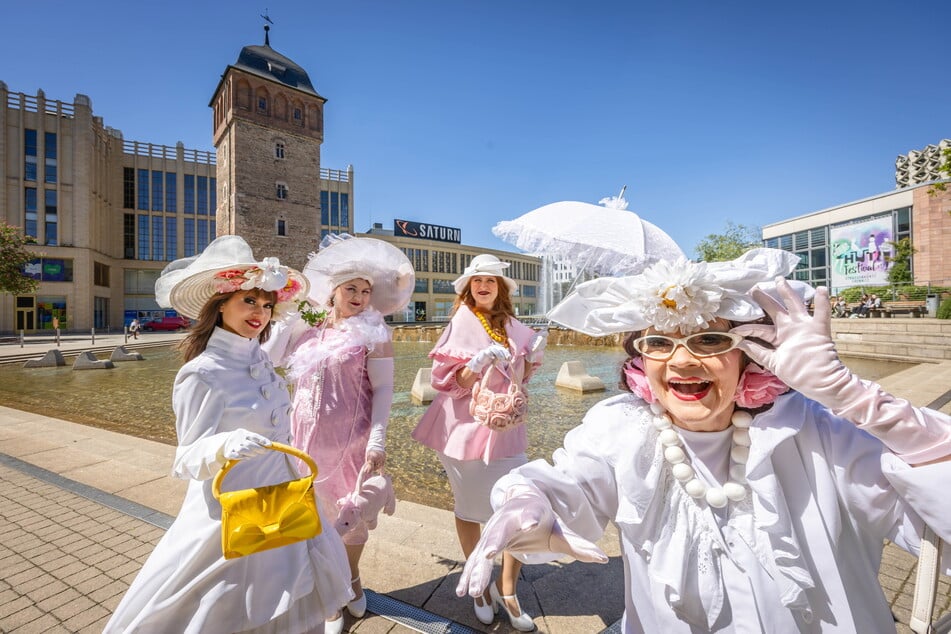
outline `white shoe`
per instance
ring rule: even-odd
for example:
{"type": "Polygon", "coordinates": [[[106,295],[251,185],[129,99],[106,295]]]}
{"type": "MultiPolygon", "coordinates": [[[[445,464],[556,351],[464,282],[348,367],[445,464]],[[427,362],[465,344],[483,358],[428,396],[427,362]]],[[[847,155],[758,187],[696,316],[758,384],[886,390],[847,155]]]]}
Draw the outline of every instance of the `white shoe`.
{"type": "Polygon", "coordinates": [[[325,621],[324,626],[324,634],[342,634],[344,627],[344,618],[342,612],[334,619],[325,621]]]}
{"type": "Polygon", "coordinates": [[[492,599],[486,600],[483,596],[481,599],[484,603],[484,605],[479,605],[479,599],[475,598],[473,600],[473,606],[476,617],[483,625],[491,625],[494,621],[497,610],[495,603],[492,599]]]}
{"type": "Polygon", "coordinates": [[[365,615],[367,606],[367,600],[365,592],[361,587],[361,596],[347,604],[347,611],[355,618],[361,618],[365,615]]]}
{"type": "Polygon", "coordinates": [[[501,607],[505,612],[509,619],[511,626],[518,631],[530,632],[535,630],[535,625],[531,617],[522,610],[520,604],[516,595],[504,596],[499,594],[496,584],[494,582],[490,584],[490,594],[495,605],[501,607]],[[514,600],[519,613],[516,617],[509,610],[505,602],[507,600],[514,600]]]}

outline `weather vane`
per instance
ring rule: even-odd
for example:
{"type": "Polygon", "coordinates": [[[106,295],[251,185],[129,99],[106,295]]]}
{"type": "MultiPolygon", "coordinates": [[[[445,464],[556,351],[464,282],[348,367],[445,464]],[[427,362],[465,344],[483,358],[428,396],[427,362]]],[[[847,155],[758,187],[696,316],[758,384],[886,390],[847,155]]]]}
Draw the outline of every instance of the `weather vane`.
{"type": "MultiPolygon", "coordinates": [[[[269,39],[269,34],[268,32],[270,28],[267,23],[264,25],[265,35],[265,46],[270,46],[269,39]]],[[[274,24],[273,20],[269,17],[268,13],[268,9],[266,7],[265,13],[260,15],[266,22],[270,24],[274,24]]]]}

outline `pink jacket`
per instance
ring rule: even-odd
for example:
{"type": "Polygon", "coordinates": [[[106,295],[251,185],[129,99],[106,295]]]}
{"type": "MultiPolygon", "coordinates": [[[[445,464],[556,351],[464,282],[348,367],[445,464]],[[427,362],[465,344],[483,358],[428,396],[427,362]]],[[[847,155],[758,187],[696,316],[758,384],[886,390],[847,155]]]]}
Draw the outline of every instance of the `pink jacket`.
{"type": "MultiPolygon", "coordinates": [[[[516,455],[527,449],[527,437],[524,425],[502,432],[493,431],[475,421],[469,411],[471,388],[463,388],[456,382],[456,373],[478,352],[494,343],[477,318],[466,306],[461,305],[429,355],[432,360],[432,385],[439,392],[412,433],[412,437],[422,444],[455,459],[490,461],[516,455]]],[[[515,348],[512,355],[516,362],[523,362],[535,330],[511,318],[506,324],[506,331],[515,348]]],[[[500,373],[494,373],[496,380],[488,386],[495,391],[502,391],[506,383],[500,373]]],[[[538,364],[534,364],[525,371],[525,383],[538,364]]]]}

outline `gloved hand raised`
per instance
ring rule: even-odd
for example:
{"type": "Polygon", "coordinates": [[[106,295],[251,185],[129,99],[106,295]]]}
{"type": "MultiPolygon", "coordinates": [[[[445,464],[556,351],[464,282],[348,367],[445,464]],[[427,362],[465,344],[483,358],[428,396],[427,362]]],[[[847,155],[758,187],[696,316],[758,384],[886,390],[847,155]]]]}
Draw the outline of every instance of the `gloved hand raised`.
{"type": "Polygon", "coordinates": [[[219,451],[219,455],[226,460],[238,460],[252,457],[269,451],[268,447],[272,444],[270,439],[256,433],[240,428],[233,431],[228,435],[219,451]]]}
{"type": "Polygon", "coordinates": [[[838,358],[831,336],[831,310],[827,287],[818,287],[814,299],[814,313],[811,317],[802,301],[785,280],[779,278],[776,283],[782,304],[760,290],[753,290],[753,297],[774,322],[774,326],[751,324],[739,326],[731,331],[746,337],[754,337],[767,341],[773,348],[746,339],[737,346],[758,363],[769,370],[793,389],[831,409],[833,413],[854,423],[878,438],[890,449],[908,463],[914,465],[946,458],[951,452],[951,418],[939,412],[914,406],[906,400],[887,393],[878,385],[855,376],[838,358]]]}
{"type": "Polygon", "coordinates": [[[547,328],[535,334],[530,341],[526,358],[529,363],[539,363],[542,359],[547,345],[549,332],[548,332],[547,328]]]}
{"type": "Polygon", "coordinates": [[[533,486],[519,484],[509,490],[506,501],[495,512],[487,523],[479,541],[466,562],[456,590],[457,596],[481,597],[491,581],[494,559],[503,550],[514,554],[559,553],[571,556],[580,561],[606,563],[609,559],[596,545],[582,538],[561,523],[555,515],[547,498],[533,486]]]}
{"type": "Polygon", "coordinates": [[[752,290],[753,297],[770,317],[775,325],[749,324],[736,327],[731,331],[746,337],[754,337],[769,343],[771,347],[746,339],[738,345],[754,361],[769,370],[790,387],[830,408],[834,409],[841,404],[841,388],[853,375],[838,358],[831,335],[831,311],[827,287],[818,287],[814,299],[814,314],[810,315],[803,301],[793,290],[785,279],[776,280],[776,289],[783,303],[759,289],[752,290]]]}
{"type": "Polygon", "coordinates": [[[511,358],[511,354],[508,348],[504,347],[500,344],[494,343],[475,354],[464,366],[474,373],[479,374],[495,360],[507,360],[511,358]]]}

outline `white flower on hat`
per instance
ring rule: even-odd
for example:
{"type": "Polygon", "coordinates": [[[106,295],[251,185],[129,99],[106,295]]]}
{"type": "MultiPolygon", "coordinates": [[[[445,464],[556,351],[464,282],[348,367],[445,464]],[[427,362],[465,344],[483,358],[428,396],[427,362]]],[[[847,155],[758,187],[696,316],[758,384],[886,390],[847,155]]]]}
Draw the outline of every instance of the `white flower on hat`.
{"type": "Polygon", "coordinates": [[[633,283],[631,301],[640,304],[642,317],[660,331],[667,332],[680,330],[686,333],[701,329],[717,319],[716,313],[720,306],[723,293],[716,280],[704,263],[693,263],[681,258],[674,262],[662,261],[647,269],[633,283]]]}
{"type": "Polygon", "coordinates": [[[265,291],[280,291],[284,289],[288,278],[287,267],[281,266],[278,258],[268,257],[263,259],[257,267],[248,270],[245,275],[246,281],[239,287],[243,290],[250,290],[253,288],[259,288],[265,291]]]}

